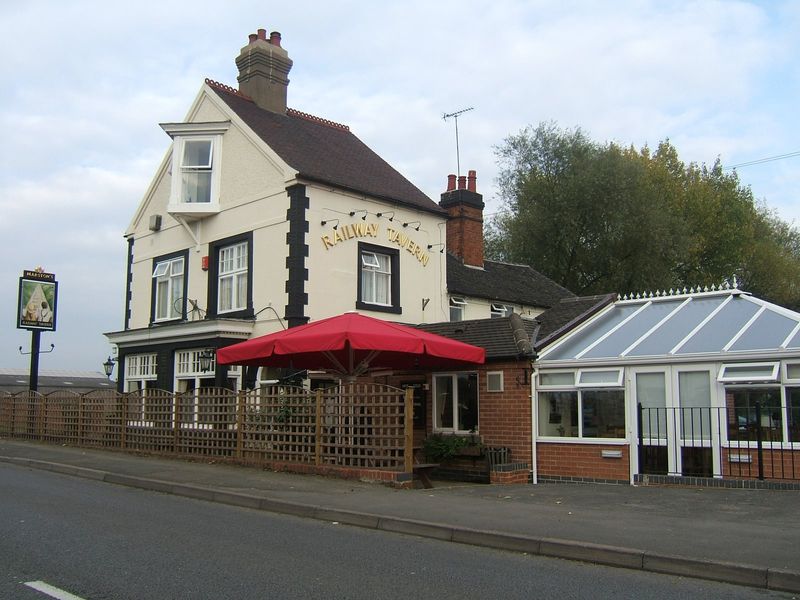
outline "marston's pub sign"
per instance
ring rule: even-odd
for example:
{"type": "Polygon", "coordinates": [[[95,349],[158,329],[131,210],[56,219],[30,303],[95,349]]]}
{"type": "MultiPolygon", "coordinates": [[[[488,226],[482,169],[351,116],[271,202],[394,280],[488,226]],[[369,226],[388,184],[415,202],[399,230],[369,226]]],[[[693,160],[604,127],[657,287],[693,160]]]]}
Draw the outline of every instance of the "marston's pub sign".
{"type": "Polygon", "coordinates": [[[56,312],[58,284],[54,274],[44,272],[40,268],[32,271],[25,270],[19,281],[18,323],[17,327],[22,329],[56,331],[56,312]]]}

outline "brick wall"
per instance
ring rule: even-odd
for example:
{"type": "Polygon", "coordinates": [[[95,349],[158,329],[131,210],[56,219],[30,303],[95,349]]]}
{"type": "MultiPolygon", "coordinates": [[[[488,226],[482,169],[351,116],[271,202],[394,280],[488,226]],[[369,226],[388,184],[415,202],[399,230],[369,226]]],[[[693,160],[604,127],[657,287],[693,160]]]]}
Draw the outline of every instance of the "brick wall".
{"type": "MultiPolygon", "coordinates": [[[[764,479],[784,479],[793,480],[800,479],[800,451],[763,449],[764,479]]],[[[724,477],[742,479],[757,478],[759,470],[758,455],[757,449],[722,448],[722,468],[724,477]],[[742,459],[749,455],[750,463],[742,459]],[[730,462],[731,455],[735,456],[735,462],[730,462]]]]}
{"type": "Polygon", "coordinates": [[[470,206],[461,205],[448,207],[449,219],[447,225],[447,249],[456,256],[462,259],[465,265],[483,267],[484,259],[483,234],[483,214],[481,209],[470,206]]]}
{"type": "Polygon", "coordinates": [[[537,447],[537,475],[547,477],[612,480],[623,481],[630,481],[629,460],[629,447],[625,445],[579,444],[538,442],[537,447]],[[602,458],[602,450],[622,451],[622,458],[602,458]]]}
{"type": "Polygon", "coordinates": [[[531,399],[530,376],[525,381],[524,362],[513,361],[505,363],[491,363],[479,370],[479,431],[484,445],[491,446],[507,447],[511,449],[511,461],[516,462],[525,462],[531,465],[531,399]],[[503,392],[488,392],[486,388],[486,371],[504,371],[504,388],[503,392]]]}

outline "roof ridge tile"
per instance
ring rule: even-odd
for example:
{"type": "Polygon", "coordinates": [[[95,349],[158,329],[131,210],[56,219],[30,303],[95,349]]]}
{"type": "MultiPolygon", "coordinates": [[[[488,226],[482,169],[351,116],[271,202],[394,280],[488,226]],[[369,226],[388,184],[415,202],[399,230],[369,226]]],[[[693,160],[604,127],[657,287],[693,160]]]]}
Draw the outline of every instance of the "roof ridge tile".
{"type": "Polygon", "coordinates": [[[216,88],[222,91],[229,93],[247,100],[252,101],[252,98],[241,92],[237,89],[222,83],[216,81],[209,78],[205,78],[205,83],[212,87],[216,88]]]}
{"type": "Polygon", "coordinates": [[[330,127],[344,131],[349,133],[350,129],[349,126],[313,115],[288,107],[286,112],[287,116],[293,116],[330,127]]]}

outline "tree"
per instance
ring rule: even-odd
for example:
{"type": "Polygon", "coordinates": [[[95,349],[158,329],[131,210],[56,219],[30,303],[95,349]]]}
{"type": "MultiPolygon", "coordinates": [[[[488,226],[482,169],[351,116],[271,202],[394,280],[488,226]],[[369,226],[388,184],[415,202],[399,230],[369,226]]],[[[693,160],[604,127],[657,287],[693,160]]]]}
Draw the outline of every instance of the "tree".
{"type": "Polygon", "coordinates": [[[791,307],[800,304],[797,275],[800,270],[800,232],[755,203],[750,188],[740,184],[737,173],[724,173],[718,161],[710,168],[681,162],[674,147],[665,140],[654,151],[591,141],[580,129],[562,130],[550,122],[509,137],[495,150],[501,167],[499,185],[504,207],[485,232],[487,257],[529,264],[577,294],[641,291],[718,283],[735,275],[750,286],[748,290],[791,307]]]}

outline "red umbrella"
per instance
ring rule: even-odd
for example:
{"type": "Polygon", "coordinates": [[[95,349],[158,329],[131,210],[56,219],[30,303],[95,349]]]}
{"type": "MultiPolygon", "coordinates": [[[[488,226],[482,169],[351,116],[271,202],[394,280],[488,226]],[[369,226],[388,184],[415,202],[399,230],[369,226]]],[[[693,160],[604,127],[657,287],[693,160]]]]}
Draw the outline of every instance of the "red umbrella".
{"type": "Polygon", "coordinates": [[[223,365],[270,366],[335,371],[343,375],[358,376],[369,370],[382,369],[411,369],[462,368],[482,364],[485,358],[484,349],[413,328],[350,312],[245,341],[217,350],[217,363],[223,365]]]}

